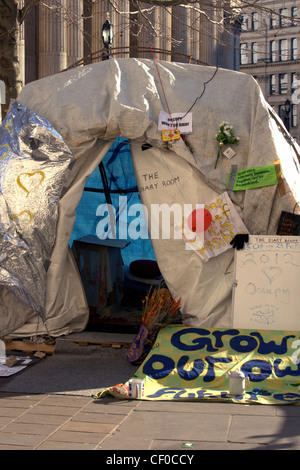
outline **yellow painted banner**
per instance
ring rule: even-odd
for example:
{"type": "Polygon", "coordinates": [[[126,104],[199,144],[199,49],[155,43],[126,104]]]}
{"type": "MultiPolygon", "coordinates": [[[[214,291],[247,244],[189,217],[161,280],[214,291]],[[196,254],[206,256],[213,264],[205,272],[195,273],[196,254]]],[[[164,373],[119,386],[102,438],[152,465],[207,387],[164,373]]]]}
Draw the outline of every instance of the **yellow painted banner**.
{"type": "MultiPolygon", "coordinates": [[[[171,325],[160,330],[155,343],[152,349],[133,377],[144,380],[144,395],[142,399],[149,400],[213,400],[246,403],[279,404],[300,404],[300,332],[296,331],[249,330],[232,328],[224,329],[200,328],[187,326],[171,325]],[[250,381],[243,395],[230,395],[229,390],[229,374],[235,370],[241,370],[250,381]]],[[[129,381],[123,386],[128,387],[129,381]]]]}

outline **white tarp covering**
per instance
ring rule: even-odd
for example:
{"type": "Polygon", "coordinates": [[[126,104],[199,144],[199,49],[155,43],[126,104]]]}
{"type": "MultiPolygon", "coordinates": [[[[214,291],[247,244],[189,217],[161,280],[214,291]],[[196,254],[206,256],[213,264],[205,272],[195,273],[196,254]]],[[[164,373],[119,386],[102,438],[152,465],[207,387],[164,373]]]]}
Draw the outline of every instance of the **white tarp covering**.
{"type": "MultiPolygon", "coordinates": [[[[159,78],[154,61],[135,59],[113,59],[75,69],[28,84],[22,91],[18,99],[20,103],[47,119],[61,136],[76,160],[66,185],[66,190],[59,203],[59,217],[55,244],[47,277],[46,315],[49,332],[53,335],[65,334],[85,328],[88,317],[86,302],[77,270],[68,249],[68,244],[75,218],[75,212],[87,177],[97,166],[117,136],[130,138],[134,167],[142,201],[151,212],[151,204],[206,204],[223,194],[232,165],[237,165],[238,170],[269,165],[279,158],[284,176],[285,195],[281,196],[277,185],[230,193],[231,200],[250,234],[275,234],[281,210],[293,211],[299,199],[300,178],[298,161],[293,146],[286,139],[263,98],[260,88],[253,78],[247,75],[213,67],[163,62],[158,62],[159,78]],[[192,113],[193,132],[186,137],[194,153],[179,138],[167,149],[157,128],[161,110],[173,113],[192,113]],[[236,153],[230,160],[222,155],[215,169],[218,147],[216,137],[222,121],[229,122],[240,139],[238,145],[232,147],[236,153]],[[143,152],[141,145],[146,142],[153,146],[143,152]],[[162,82],[168,106],[165,101],[162,82]]],[[[231,300],[233,276],[233,248],[205,262],[192,250],[187,250],[183,240],[153,239],[153,245],[160,269],[174,296],[182,299],[182,312],[186,324],[222,327],[231,327],[231,300]]],[[[22,304],[3,288],[1,292],[1,318],[5,314],[6,322],[17,327],[14,334],[24,336],[37,332],[45,332],[42,323],[37,328],[37,315],[22,304]]]]}

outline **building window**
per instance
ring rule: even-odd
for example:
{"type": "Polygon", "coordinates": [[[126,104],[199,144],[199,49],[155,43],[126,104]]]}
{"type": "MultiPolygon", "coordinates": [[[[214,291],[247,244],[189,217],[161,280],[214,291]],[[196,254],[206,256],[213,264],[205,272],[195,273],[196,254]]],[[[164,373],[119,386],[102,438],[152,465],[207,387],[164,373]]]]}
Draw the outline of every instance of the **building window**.
{"type": "Polygon", "coordinates": [[[291,110],[291,126],[293,127],[297,127],[297,105],[293,104],[292,103],[291,110]]]}
{"type": "Polygon", "coordinates": [[[249,28],[249,19],[248,15],[244,14],[246,15],[243,15],[243,18],[241,26],[242,31],[247,31],[249,28]]]}
{"type": "Polygon", "coordinates": [[[253,63],[257,63],[258,61],[258,44],[257,42],[253,42],[251,45],[251,62],[253,63]]]}
{"type": "Polygon", "coordinates": [[[284,61],[289,59],[288,43],[287,39],[281,39],[279,42],[279,59],[280,61],[284,61]]]}
{"type": "Polygon", "coordinates": [[[273,41],[270,41],[270,60],[271,62],[275,62],[276,60],[276,45],[275,40],[271,40],[273,41]]]}
{"type": "Polygon", "coordinates": [[[292,38],[291,41],[291,59],[297,59],[298,54],[297,45],[297,38],[292,38]]]}
{"type": "Polygon", "coordinates": [[[284,103],[282,106],[282,104],[278,106],[278,113],[280,118],[283,119],[284,119],[285,115],[285,108],[284,103]]]}
{"type": "Polygon", "coordinates": [[[282,94],[286,94],[288,90],[288,85],[287,74],[285,73],[281,74],[279,74],[279,93],[282,94]]]}
{"type": "Polygon", "coordinates": [[[294,92],[297,88],[298,83],[297,82],[297,73],[293,72],[292,74],[291,72],[291,93],[295,93],[294,92]]]}
{"type": "Polygon", "coordinates": [[[276,79],[274,74],[271,74],[269,78],[269,89],[270,95],[274,95],[276,91],[276,79]]]}
{"type": "Polygon", "coordinates": [[[240,53],[240,61],[241,65],[249,64],[248,63],[248,43],[243,43],[241,44],[240,53]]]}
{"type": "Polygon", "coordinates": [[[276,28],[278,26],[277,15],[274,13],[272,13],[270,17],[270,29],[276,28]]]}
{"type": "Polygon", "coordinates": [[[258,28],[258,14],[257,12],[253,12],[252,15],[252,25],[251,23],[252,30],[257,30],[258,28]]]}
{"type": "Polygon", "coordinates": [[[287,8],[283,8],[279,10],[280,17],[279,15],[279,21],[280,27],[284,27],[289,25],[288,13],[288,9],[287,8]]]}
{"type": "Polygon", "coordinates": [[[296,19],[298,15],[297,12],[297,7],[292,7],[291,10],[292,22],[292,26],[296,26],[297,25],[297,21],[295,21],[295,17],[296,19]]]}

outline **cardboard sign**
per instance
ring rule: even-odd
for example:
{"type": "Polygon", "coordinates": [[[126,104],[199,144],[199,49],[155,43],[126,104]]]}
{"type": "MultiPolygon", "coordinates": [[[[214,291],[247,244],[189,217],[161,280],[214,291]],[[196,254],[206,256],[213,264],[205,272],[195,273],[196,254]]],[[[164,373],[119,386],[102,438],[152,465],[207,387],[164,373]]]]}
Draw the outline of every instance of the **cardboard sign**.
{"type": "Polygon", "coordinates": [[[185,240],[187,249],[193,250],[201,257],[203,261],[207,261],[211,258],[216,256],[232,248],[231,241],[237,233],[249,233],[235,208],[227,192],[225,192],[215,199],[204,205],[204,211],[210,212],[210,224],[202,224],[204,231],[197,233],[188,226],[188,222],[185,218],[182,229],[183,239],[185,240]]]}
{"type": "Polygon", "coordinates": [[[300,215],[299,215],[284,211],[282,211],[277,230],[277,235],[293,235],[297,236],[300,235],[300,215]]]}
{"type": "Polygon", "coordinates": [[[300,330],[300,318],[299,314],[300,294],[299,286],[300,268],[300,237],[294,236],[287,237],[283,236],[261,236],[249,235],[249,241],[242,250],[236,251],[235,256],[235,278],[233,292],[233,326],[239,328],[257,328],[277,330],[287,329],[292,330],[300,330]]]}
{"type": "Polygon", "coordinates": [[[167,113],[165,111],[161,111],[159,116],[158,129],[160,131],[167,129],[178,129],[181,134],[190,134],[193,132],[192,127],[192,113],[172,113],[171,116],[167,113]]]}

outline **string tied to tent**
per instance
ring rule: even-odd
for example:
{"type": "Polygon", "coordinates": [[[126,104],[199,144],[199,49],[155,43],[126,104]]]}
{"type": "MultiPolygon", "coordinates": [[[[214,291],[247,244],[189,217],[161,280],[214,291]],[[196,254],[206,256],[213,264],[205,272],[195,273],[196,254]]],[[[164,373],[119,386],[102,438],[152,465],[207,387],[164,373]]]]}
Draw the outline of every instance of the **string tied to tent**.
{"type": "Polygon", "coordinates": [[[164,97],[167,108],[167,110],[169,114],[173,128],[174,130],[175,128],[174,123],[172,117],[169,106],[166,96],[164,88],[160,74],[157,63],[154,53],[153,48],[153,43],[151,46],[151,51],[157,72],[160,83],[164,97]]]}

